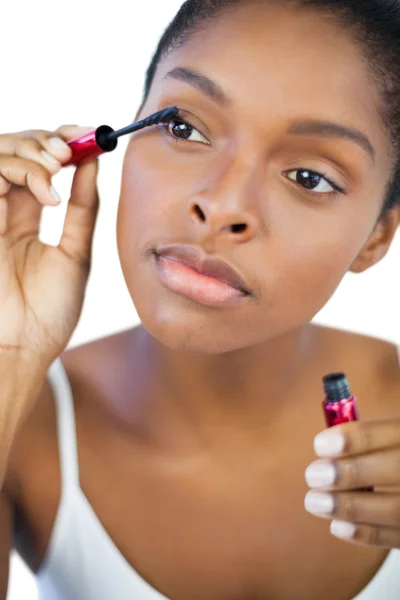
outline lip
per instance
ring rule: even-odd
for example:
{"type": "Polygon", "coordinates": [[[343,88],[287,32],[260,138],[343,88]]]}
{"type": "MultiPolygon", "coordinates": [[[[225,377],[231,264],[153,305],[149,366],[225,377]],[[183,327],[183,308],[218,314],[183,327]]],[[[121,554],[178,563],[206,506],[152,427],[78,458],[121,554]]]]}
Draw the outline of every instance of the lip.
{"type": "Polygon", "coordinates": [[[154,253],[158,256],[169,258],[182,263],[190,267],[202,275],[210,277],[228,285],[238,291],[246,295],[250,295],[250,291],[245,281],[237,272],[234,268],[230,266],[227,262],[217,258],[209,258],[202,254],[200,250],[194,246],[186,245],[171,244],[166,246],[159,247],[154,253]]]}

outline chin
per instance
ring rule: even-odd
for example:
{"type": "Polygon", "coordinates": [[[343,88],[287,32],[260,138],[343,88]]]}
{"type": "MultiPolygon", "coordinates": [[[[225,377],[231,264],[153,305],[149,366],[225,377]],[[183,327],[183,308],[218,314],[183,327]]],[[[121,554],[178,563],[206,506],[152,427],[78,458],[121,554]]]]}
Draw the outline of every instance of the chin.
{"type": "Polygon", "coordinates": [[[215,315],[215,308],[213,315],[207,313],[203,306],[197,307],[192,306],[182,307],[178,306],[173,302],[163,302],[160,298],[159,301],[143,306],[136,302],[135,305],[140,321],[149,334],[165,346],[176,351],[208,355],[217,355],[239,350],[251,344],[250,339],[242,339],[237,335],[231,321],[227,315],[215,315]]]}
{"type": "Polygon", "coordinates": [[[201,354],[222,354],[241,349],[252,344],[254,340],[250,339],[255,327],[240,309],[229,309],[206,306],[167,289],[156,279],[148,260],[129,262],[120,261],[128,290],[141,323],[148,333],[166,347],[177,351],[201,354]]]}
{"type": "Polygon", "coordinates": [[[271,314],[267,319],[264,311],[256,304],[241,303],[228,307],[209,306],[167,289],[157,279],[148,256],[143,253],[144,260],[132,261],[121,260],[122,269],[128,290],[141,323],[145,330],[160,343],[174,351],[206,355],[220,355],[240,351],[264,342],[276,333],[276,321],[271,314]]]}

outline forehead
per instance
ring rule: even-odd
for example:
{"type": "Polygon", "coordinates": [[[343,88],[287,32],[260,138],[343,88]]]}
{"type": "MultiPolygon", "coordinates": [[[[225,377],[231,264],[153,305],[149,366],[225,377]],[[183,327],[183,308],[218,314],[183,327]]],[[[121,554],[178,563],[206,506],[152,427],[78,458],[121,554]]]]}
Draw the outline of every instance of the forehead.
{"type": "Polygon", "coordinates": [[[172,82],[163,81],[164,75],[176,66],[189,66],[216,81],[233,100],[231,110],[233,118],[261,114],[266,118],[269,114],[277,120],[304,117],[338,120],[358,127],[366,132],[377,146],[389,153],[388,140],[383,130],[379,112],[380,100],[378,90],[364,59],[348,32],[338,24],[316,12],[302,10],[266,3],[262,5],[256,3],[231,9],[221,17],[203,27],[180,48],[172,52],[161,64],[156,81],[170,87],[172,82]]]}

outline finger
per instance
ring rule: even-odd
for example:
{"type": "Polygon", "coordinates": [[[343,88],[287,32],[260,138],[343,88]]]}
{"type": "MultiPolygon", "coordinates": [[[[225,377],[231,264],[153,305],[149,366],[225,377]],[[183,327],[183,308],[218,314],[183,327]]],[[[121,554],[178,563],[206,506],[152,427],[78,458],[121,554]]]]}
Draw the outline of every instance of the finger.
{"type": "Polygon", "coordinates": [[[59,127],[56,131],[46,135],[39,134],[38,138],[45,152],[59,160],[61,164],[68,161],[72,155],[72,151],[67,142],[75,138],[83,135],[94,129],[93,127],[82,127],[74,125],[64,125],[59,127]]]}
{"type": "Polygon", "coordinates": [[[365,453],[398,445],[400,446],[400,418],[394,418],[368,422],[351,422],[335,426],[318,434],[314,440],[314,448],[317,455],[322,457],[347,456],[365,453]]]}
{"type": "Polygon", "coordinates": [[[342,492],[336,493],[309,491],[305,498],[305,507],[307,511],[317,516],[325,518],[333,518],[354,523],[368,524],[386,527],[400,528],[400,494],[393,494],[372,492],[368,493],[362,492],[342,492]]]}
{"type": "Polygon", "coordinates": [[[12,133],[2,133],[0,136],[0,153],[2,154],[13,155],[14,153],[15,146],[16,142],[15,139],[18,134],[16,133],[10,134],[12,133]]]}
{"type": "Polygon", "coordinates": [[[13,245],[28,235],[36,237],[39,233],[43,206],[31,192],[28,188],[19,188],[13,186],[7,196],[7,235],[9,243],[13,245]]]}
{"type": "Polygon", "coordinates": [[[394,548],[400,548],[400,529],[388,528],[378,526],[361,524],[355,524],[348,522],[333,520],[330,526],[330,530],[332,534],[341,539],[362,545],[380,547],[393,549],[394,548]]]}
{"type": "Polygon", "coordinates": [[[65,140],[69,140],[94,130],[96,128],[92,126],[88,126],[66,125],[61,125],[54,133],[61,135],[65,140]]]}
{"type": "Polygon", "coordinates": [[[5,250],[5,246],[2,240],[3,236],[5,236],[7,230],[8,218],[8,206],[6,198],[5,198],[0,195],[0,261],[2,265],[6,256],[5,250]]]}
{"type": "Polygon", "coordinates": [[[86,269],[90,269],[91,259],[92,240],[99,204],[99,199],[97,187],[98,160],[96,159],[78,166],[75,172],[71,192],[71,196],[68,204],[64,226],[63,233],[60,240],[59,248],[67,254],[67,255],[86,269]]]}
{"type": "MultiPolygon", "coordinates": [[[[62,125],[56,131],[39,130],[26,130],[10,134],[4,134],[0,135],[0,152],[9,155],[17,155],[16,148],[21,146],[27,140],[34,140],[39,143],[38,148],[39,152],[43,151],[44,153],[38,161],[51,171],[53,174],[58,171],[64,162],[68,161],[71,157],[72,151],[67,142],[72,139],[94,130],[94,127],[71,125],[62,125]],[[53,162],[53,158],[57,163],[53,162]]],[[[25,157],[31,159],[31,155],[25,157]]]]}
{"type": "Polygon", "coordinates": [[[53,175],[61,169],[62,165],[58,159],[44,150],[38,140],[23,138],[15,138],[15,144],[14,155],[23,158],[37,162],[42,165],[53,175]]]}
{"type": "Polygon", "coordinates": [[[7,249],[12,245],[27,235],[37,235],[39,233],[42,210],[43,206],[31,192],[27,187],[23,188],[11,185],[11,188],[5,196],[0,196],[0,200],[2,205],[1,210],[0,236],[7,235],[7,249]]]}
{"type": "Polygon", "coordinates": [[[42,141],[47,139],[53,135],[53,132],[44,130],[25,130],[23,131],[10,133],[0,134],[0,151],[2,154],[15,155],[15,150],[18,145],[24,140],[33,140],[41,144],[42,141]]]}
{"type": "MultiPolygon", "coordinates": [[[[11,156],[15,156],[32,160],[41,164],[53,175],[61,169],[61,163],[53,152],[48,152],[49,146],[44,147],[40,142],[46,139],[47,132],[33,132],[27,131],[14,134],[4,134],[0,136],[0,153],[11,156]]],[[[66,145],[68,156],[71,152],[70,148],[66,145]]]]}
{"type": "Polygon", "coordinates": [[[28,188],[41,204],[54,206],[59,204],[60,200],[56,191],[51,184],[50,173],[41,165],[34,161],[17,157],[2,155],[0,153],[0,176],[10,183],[28,188]]]}
{"type": "Polygon", "coordinates": [[[327,487],[339,490],[363,488],[373,486],[395,486],[400,484],[400,447],[396,447],[367,454],[358,455],[348,458],[342,458],[332,461],[322,459],[315,461],[307,467],[305,476],[307,482],[310,487],[315,488],[327,487]]]}
{"type": "Polygon", "coordinates": [[[9,191],[12,186],[12,183],[6,180],[4,177],[0,176],[0,197],[5,196],[9,191]]]}

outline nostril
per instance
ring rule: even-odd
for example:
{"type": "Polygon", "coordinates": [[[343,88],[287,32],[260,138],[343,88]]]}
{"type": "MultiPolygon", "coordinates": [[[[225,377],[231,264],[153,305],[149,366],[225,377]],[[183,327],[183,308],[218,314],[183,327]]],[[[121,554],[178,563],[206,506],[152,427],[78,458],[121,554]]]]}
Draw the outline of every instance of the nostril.
{"type": "MultiPolygon", "coordinates": [[[[244,223],[239,223],[229,224],[229,220],[226,224],[220,226],[225,232],[238,233],[242,233],[248,229],[248,224],[244,223]]],[[[193,204],[191,208],[192,212],[192,216],[196,221],[199,220],[204,224],[207,220],[206,213],[202,210],[199,204],[193,204]]]]}
{"type": "Polygon", "coordinates": [[[195,214],[199,217],[202,222],[204,222],[206,220],[203,212],[197,204],[194,208],[194,210],[195,214]]]}
{"type": "Polygon", "coordinates": [[[239,233],[245,230],[246,228],[246,224],[236,224],[231,226],[231,229],[233,233],[239,233]]]}

